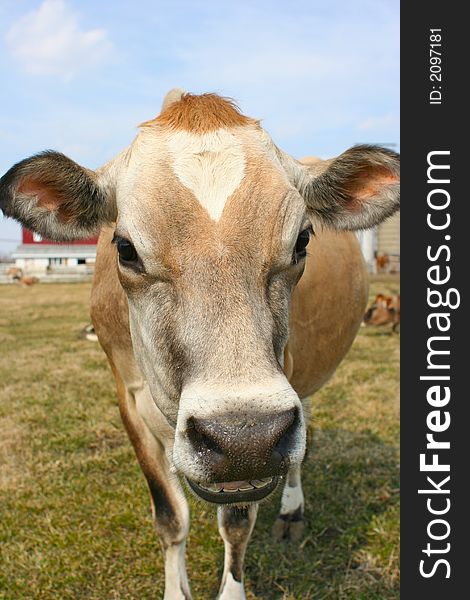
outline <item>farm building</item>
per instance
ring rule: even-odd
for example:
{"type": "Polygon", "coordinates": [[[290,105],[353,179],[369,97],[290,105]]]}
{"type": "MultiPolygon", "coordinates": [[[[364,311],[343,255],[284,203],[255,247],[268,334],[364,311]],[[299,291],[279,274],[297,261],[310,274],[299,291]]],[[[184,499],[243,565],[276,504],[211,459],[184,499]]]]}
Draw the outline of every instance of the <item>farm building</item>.
{"type": "Polygon", "coordinates": [[[400,270],[400,213],[395,213],[392,217],[388,219],[375,228],[357,233],[363,254],[370,272],[374,273],[381,271],[392,273],[398,273],[400,270]],[[381,266],[380,258],[384,264],[381,266]]]}
{"type": "Polygon", "coordinates": [[[39,235],[23,228],[22,233],[22,244],[12,253],[16,266],[20,267],[25,273],[37,275],[45,275],[51,273],[81,272],[86,273],[90,272],[94,267],[96,252],[97,237],[84,240],[63,242],[55,242],[44,239],[39,235]]]}

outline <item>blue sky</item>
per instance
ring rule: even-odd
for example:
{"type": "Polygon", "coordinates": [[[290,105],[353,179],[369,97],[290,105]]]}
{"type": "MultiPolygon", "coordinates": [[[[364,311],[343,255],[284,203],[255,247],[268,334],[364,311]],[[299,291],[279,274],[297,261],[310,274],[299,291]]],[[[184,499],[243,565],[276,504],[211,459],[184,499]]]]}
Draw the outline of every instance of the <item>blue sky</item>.
{"type": "MultiPolygon", "coordinates": [[[[0,120],[0,175],[19,160],[46,148],[58,149],[86,167],[98,167],[131,142],[139,123],[158,114],[163,95],[174,86],[196,93],[214,91],[236,99],[245,114],[261,119],[277,144],[297,158],[307,155],[334,156],[355,143],[399,143],[399,0],[293,0],[289,2],[197,0],[133,0],[0,0],[0,73],[2,84],[0,120]]],[[[21,230],[13,221],[0,218],[0,254],[14,250],[21,230]]]]}

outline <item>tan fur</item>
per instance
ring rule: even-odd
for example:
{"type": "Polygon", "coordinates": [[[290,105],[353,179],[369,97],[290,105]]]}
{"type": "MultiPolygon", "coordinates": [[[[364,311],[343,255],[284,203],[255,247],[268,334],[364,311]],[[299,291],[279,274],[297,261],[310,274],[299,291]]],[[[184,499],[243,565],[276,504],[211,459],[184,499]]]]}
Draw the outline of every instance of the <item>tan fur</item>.
{"type": "MultiPolygon", "coordinates": [[[[367,274],[358,242],[354,234],[319,231],[309,245],[307,263],[304,273],[293,293],[290,316],[290,336],[285,352],[289,354],[284,369],[293,387],[301,398],[317,391],[332,375],[354,340],[367,302],[368,285],[367,274]]],[[[127,300],[117,275],[114,249],[110,243],[113,231],[107,228],[102,233],[100,237],[92,298],[92,317],[100,341],[109,357],[118,352],[125,352],[132,357],[132,343],[129,329],[127,300]]]]}
{"type": "Polygon", "coordinates": [[[132,344],[129,327],[128,306],[127,298],[118,278],[115,248],[111,245],[114,229],[107,227],[102,230],[98,244],[96,265],[91,296],[91,315],[94,328],[100,342],[110,361],[116,362],[115,353],[126,353],[132,357],[132,344]]]}
{"type": "Polygon", "coordinates": [[[203,133],[219,129],[223,127],[228,128],[252,124],[256,124],[255,120],[245,116],[239,111],[234,102],[229,99],[210,93],[200,95],[184,94],[179,101],[164,105],[164,109],[160,115],[154,119],[143,123],[140,127],[150,127],[158,125],[174,130],[183,130],[195,133],[203,133]]]}
{"type": "Polygon", "coordinates": [[[367,302],[368,288],[368,278],[365,265],[356,236],[351,233],[341,233],[322,231],[317,234],[308,246],[307,265],[304,274],[293,293],[290,320],[290,333],[287,350],[292,356],[293,369],[290,382],[301,398],[313,393],[328,381],[349,349],[356,335],[363,312],[367,302]]]}

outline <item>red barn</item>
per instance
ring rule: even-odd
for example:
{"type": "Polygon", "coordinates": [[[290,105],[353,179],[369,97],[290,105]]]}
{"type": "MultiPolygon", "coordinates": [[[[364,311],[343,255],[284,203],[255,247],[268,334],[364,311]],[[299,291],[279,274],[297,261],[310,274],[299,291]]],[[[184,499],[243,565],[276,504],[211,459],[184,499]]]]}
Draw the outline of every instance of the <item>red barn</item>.
{"type": "Polygon", "coordinates": [[[93,268],[95,262],[97,237],[82,240],[65,242],[55,242],[44,239],[39,235],[23,228],[22,233],[22,243],[12,255],[17,266],[22,268],[26,273],[43,274],[56,271],[88,271],[93,268]]]}

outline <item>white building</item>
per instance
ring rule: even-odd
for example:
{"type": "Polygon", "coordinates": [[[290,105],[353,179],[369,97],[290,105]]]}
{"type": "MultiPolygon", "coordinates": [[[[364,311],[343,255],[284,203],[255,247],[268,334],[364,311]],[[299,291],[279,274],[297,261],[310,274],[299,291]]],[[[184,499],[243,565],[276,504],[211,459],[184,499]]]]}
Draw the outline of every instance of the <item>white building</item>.
{"type": "Polygon", "coordinates": [[[97,238],[68,242],[54,242],[42,239],[41,236],[23,228],[22,235],[22,244],[12,253],[16,266],[22,268],[25,274],[44,275],[55,272],[88,272],[92,270],[95,262],[97,238]]]}
{"type": "Polygon", "coordinates": [[[388,262],[385,271],[392,273],[400,273],[400,213],[395,213],[393,216],[386,220],[377,227],[368,230],[356,232],[359,240],[364,257],[370,273],[377,273],[377,266],[376,261],[377,257],[388,256],[388,262]]]}

